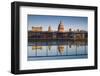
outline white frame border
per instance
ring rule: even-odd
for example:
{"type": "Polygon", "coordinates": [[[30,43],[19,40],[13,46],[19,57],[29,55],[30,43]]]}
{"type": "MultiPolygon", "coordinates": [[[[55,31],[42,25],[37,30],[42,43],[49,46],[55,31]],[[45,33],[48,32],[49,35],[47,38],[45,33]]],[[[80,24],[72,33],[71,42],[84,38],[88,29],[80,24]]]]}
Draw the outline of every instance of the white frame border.
{"type": "Polygon", "coordinates": [[[20,70],[35,69],[39,69],[54,68],[70,67],[90,66],[94,66],[94,10],[87,10],[79,9],[81,10],[75,9],[69,9],[55,8],[51,8],[35,7],[31,7],[21,6],[20,9],[20,70]],[[65,60],[57,60],[53,61],[55,60],[38,61],[27,61],[27,14],[31,14],[44,15],[54,15],[58,16],[56,15],[60,16],[58,15],[63,16],[84,16],[86,17],[87,15],[88,19],[88,59],[76,59],[72,60],[74,59],[69,60],[71,59],[65,60]]]}

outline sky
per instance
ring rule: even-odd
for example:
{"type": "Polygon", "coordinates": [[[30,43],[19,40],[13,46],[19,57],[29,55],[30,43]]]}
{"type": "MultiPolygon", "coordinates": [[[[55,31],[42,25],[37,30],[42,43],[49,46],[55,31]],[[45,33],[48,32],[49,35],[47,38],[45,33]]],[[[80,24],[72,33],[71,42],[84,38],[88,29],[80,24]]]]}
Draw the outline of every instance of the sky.
{"type": "Polygon", "coordinates": [[[51,26],[51,28],[53,31],[57,31],[58,30],[58,26],[60,22],[61,21],[62,21],[64,25],[65,31],[67,31],[71,28],[73,30],[77,30],[78,29],[87,31],[88,29],[88,17],[84,17],[74,16],[58,16],[44,15],[28,15],[27,20],[28,18],[27,22],[28,20],[28,30],[31,30],[32,28],[32,26],[37,27],[43,26],[41,27],[43,27],[43,31],[47,31],[49,26],[51,26]]]}

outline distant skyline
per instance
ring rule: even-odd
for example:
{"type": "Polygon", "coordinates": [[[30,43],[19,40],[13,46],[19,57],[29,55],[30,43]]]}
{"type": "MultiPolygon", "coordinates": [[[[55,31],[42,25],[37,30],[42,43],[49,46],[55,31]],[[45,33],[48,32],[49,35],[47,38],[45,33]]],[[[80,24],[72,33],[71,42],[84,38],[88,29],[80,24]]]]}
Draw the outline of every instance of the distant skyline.
{"type": "Polygon", "coordinates": [[[51,29],[54,31],[58,31],[58,26],[60,22],[61,21],[62,21],[64,25],[65,31],[68,31],[70,27],[72,30],[78,30],[76,29],[83,30],[87,31],[88,29],[88,17],[84,17],[74,16],[57,16],[43,15],[28,15],[27,19],[28,18],[27,22],[28,20],[28,30],[32,30],[32,25],[34,27],[38,27],[42,26],[43,27],[43,31],[47,31],[49,26],[51,26],[51,29]]]}

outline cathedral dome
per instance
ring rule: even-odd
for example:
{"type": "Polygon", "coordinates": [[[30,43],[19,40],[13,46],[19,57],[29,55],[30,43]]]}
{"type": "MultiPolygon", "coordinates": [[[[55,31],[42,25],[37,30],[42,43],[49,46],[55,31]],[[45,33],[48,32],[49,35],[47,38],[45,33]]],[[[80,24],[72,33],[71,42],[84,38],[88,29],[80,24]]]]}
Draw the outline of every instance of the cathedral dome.
{"type": "Polygon", "coordinates": [[[58,32],[64,32],[64,25],[62,21],[60,21],[60,23],[58,27],[58,32]]]}

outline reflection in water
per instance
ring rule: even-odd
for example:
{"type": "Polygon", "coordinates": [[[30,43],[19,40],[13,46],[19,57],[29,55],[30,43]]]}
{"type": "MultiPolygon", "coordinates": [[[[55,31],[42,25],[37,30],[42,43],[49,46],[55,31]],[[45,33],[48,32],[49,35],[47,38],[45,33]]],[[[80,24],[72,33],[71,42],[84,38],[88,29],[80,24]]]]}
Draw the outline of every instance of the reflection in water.
{"type": "Polygon", "coordinates": [[[58,50],[60,54],[63,54],[64,52],[64,45],[58,45],[58,50]]]}
{"type": "Polygon", "coordinates": [[[49,44],[48,46],[49,52],[51,50],[51,46],[49,44]]]}
{"type": "Polygon", "coordinates": [[[87,58],[88,57],[87,42],[83,41],[52,41],[48,42],[33,42],[35,43],[29,42],[28,47],[28,59],[29,61],[36,60],[46,60],[50,59],[48,60],[59,59],[72,59],[87,58]]]}
{"type": "Polygon", "coordinates": [[[42,46],[32,46],[32,50],[39,49],[43,50],[42,49],[42,46]]]}

